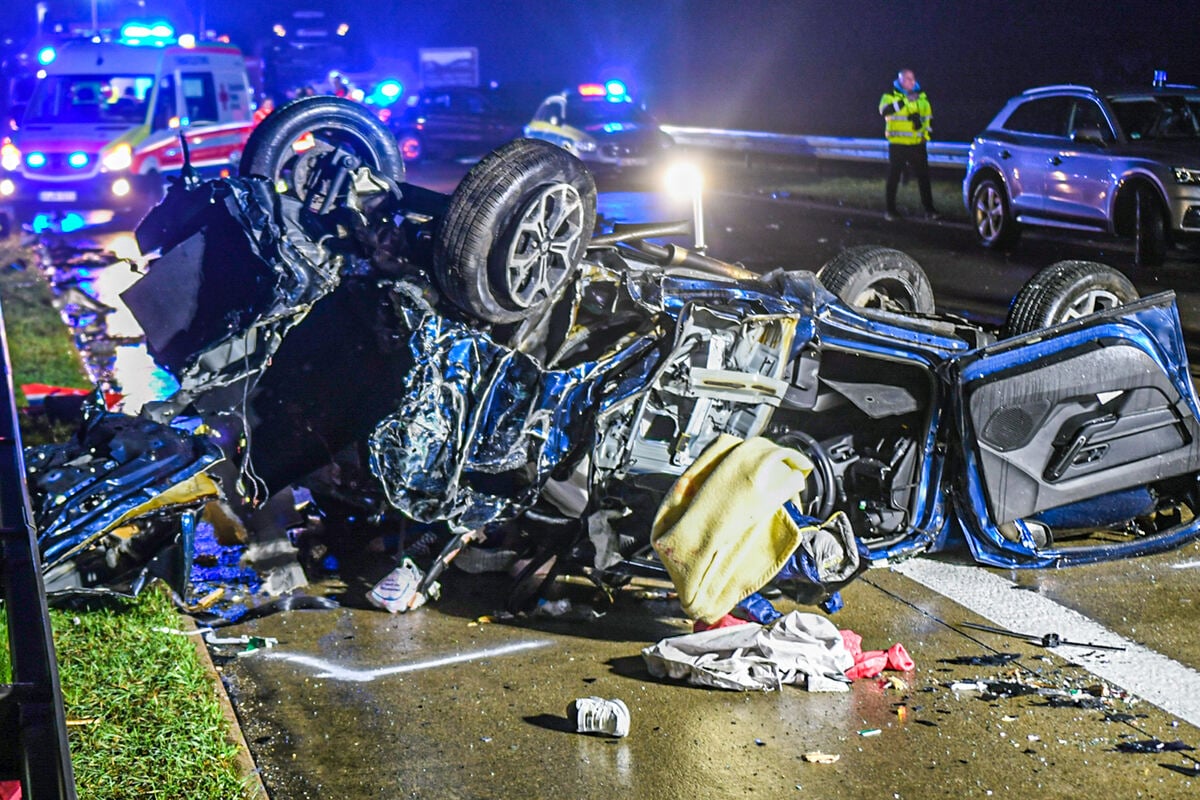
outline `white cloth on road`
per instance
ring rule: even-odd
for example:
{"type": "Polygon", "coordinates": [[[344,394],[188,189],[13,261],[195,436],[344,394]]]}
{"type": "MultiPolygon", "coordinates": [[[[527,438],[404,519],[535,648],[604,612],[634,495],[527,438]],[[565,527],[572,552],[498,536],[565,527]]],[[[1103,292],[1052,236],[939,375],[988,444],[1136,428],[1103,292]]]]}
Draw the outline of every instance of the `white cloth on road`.
{"type": "Polygon", "coordinates": [[[849,691],[844,672],[855,664],[853,657],[846,649],[838,629],[826,617],[794,610],[768,626],[750,623],[667,638],[641,651],[652,676],[686,680],[694,685],[735,690],[775,690],[786,684],[803,682],[808,691],[849,691]]]}

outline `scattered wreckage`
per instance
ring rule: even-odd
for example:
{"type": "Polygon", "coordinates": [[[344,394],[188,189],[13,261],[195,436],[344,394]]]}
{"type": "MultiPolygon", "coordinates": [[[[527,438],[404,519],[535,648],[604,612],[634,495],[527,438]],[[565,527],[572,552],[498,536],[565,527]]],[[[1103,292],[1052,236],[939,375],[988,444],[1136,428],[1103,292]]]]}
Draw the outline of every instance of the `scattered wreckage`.
{"type": "Polygon", "coordinates": [[[410,185],[392,136],[354,103],[319,96],[277,110],[252,136],[235,179],[179,181],[136,231],[142,252],[159,254],[124,298],[142,325],[153,357],[180,380],[179,392],[133,419],[96,409],[71,446],[36,450],[27,458],[49,589],[86,592],[138,573],[166,540],[163,520],[195,511],[219,495],[252,506],[295,484],[307,487],[322,510],[383,523],[398,518],[441,524],[445,549],[420,587],[422,591],[471,535],[506,533],[529,559],[514,588],[514,603],[527,602],[556,574],[576,571],[609,588],[640,572],[669,570],[694,617],[715,618],[774,578],[807,603],[825,599],[870,562],[965,544],[980,563],[1009,567],[1057,566],[1152,553],[1196,537],[1200,419],[1173,294],[1140,298],[1120,272],[1089,262],[1062,262],[1040,272],[1016,297],[1001,332],[935,312],[930,284],[912,258],[884,247],[848,249],[816,272],[784,269],[761,275],[664,241],[688,234],[683,223],[623,225],[595,237],[596,191],[590,174],[573,156],[543,142],[516,139],[478,162],[451,196],[410,185]]]}

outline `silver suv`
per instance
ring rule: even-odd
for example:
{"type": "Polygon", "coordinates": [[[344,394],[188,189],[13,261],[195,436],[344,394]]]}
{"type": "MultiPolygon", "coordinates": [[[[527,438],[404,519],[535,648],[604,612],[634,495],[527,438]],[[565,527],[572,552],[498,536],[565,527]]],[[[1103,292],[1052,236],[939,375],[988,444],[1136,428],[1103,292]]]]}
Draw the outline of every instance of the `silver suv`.
{"type": "Polygon", "coordinates": [[[1024,224],[1131,236],[1137,242],[1137,261],[1147,264],[1162,263],[1172,240],[1200,232],[1200,87],[1165,85],[1158,74],[1153,88],[1105,93],[1084,86],[1062,85],[1031,89],[1010,100],[972,144],[962,193],[981,245],[998,248],[1014,243],[1024,224]]]}

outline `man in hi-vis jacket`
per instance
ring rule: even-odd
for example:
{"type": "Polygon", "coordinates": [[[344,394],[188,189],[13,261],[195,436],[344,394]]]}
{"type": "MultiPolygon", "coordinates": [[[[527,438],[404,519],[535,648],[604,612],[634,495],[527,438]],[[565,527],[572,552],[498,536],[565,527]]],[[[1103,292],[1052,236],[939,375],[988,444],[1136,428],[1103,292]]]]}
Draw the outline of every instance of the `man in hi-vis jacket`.
{"type": "Polygon", "coordinates": [[[900,217],[895,203],[898,183],[906,165],[911,165],[912,172],[918,180],[921,199],[927,220],[940,218],[933,205],[929,176],[926,144],[931,138],[932,111],[928,98],[918,83],[912,70],[906,69],[900,71],[892,89],[883,95],[879,104],[879,111],[885,120],[885,135],[889,145],[889,171],[886,187],[886,218],[891,221],[900,217]]]}

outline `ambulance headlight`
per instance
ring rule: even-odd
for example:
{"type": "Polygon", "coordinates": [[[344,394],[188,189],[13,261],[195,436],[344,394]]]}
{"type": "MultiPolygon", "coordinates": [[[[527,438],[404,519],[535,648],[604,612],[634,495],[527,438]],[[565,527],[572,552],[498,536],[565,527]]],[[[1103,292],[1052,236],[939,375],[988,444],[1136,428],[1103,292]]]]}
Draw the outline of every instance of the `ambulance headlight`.
{"type": "Polygon", "coordinates": [[[0,167],[7,171],[15,171],[20,168],[21,158],[21,154],[19,149],[12,142],[5,142],[0,148],[0,167]]]}
{"type": "Polygon", "coordinates": [[[111,190],[115,197],[125,197],[130,193],[131,189],[130,182],[124,178],[119,178],[113,182],[111,190]]]}
{"type": "Polygon", "coordinates": [[[102,158],[102,166],[109,171],[118,171],[128,169],[132,163],[132,159],[131,148],[129,144],[123,143],[118,145],[114,148],[102,158]]]}

